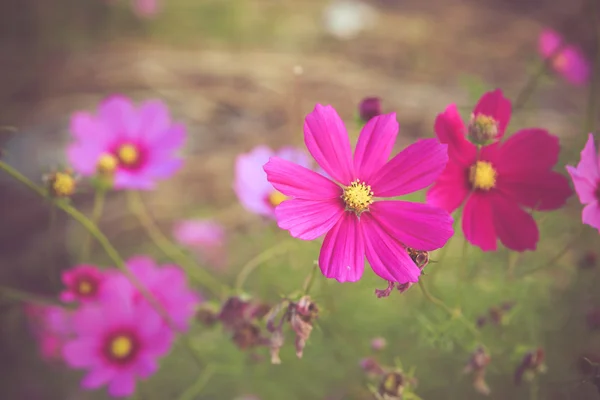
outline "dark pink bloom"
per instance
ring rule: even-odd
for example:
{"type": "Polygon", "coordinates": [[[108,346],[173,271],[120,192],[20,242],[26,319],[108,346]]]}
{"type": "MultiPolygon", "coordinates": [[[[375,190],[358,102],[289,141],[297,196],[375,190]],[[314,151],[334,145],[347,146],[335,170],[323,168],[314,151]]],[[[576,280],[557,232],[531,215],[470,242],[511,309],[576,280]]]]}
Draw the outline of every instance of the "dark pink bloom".
{"type": "Polygon", "coordinates": [[[579,163],[576,168],[569,166],[566,167],[571,177],[577,194],[581,203],[585,205],[582,216],[583,223],[591,226],[600,231],[600,173],[599,160],[595,146],[593,136],[590,132],[587,143],[581,153],[581,158],[579,163]]]}
{"type": "Polygon", "coordinates": [[[70,367],[88,370],[87,374],[81,383],[82,388],[95,389],[108,384],[109,395],[116,397],[124,397],[132,395],[135,391],[136,379],[147,378],[158,370],[158,359],[169,351],[173,338],[173,332],[163,324],[159,314],[145,302],[134,302],[130,285],[124,285],[123,281],[114,279],[106,283],[111,288],[97,303],[85,303],[73,314],[73,329],[76,336],[63,347],[63,355],[66,362],[70,367]]]}
{"type": "Polygon", "coordinates": [[[82,302],[97,300],[101,293],[103,284],[106,278],[106,274],[96,267],[89,265],[80,265],[68,270],[64,271],[62,275],[62,281],[66,288],[60,295],[60,299],[65,302],[81,301],[82,302]]]}
{"type": "Polygon", "coordinates": [[[554,70],[561,75],[570,83],[576,85],[583,85],[589,80],[590,70],[590,64],[580,49],[576,46],[565,44],[561,35],[555,31],[547,28],[542,31],[539,37],[538,44],[538,50],[540,54],[544,59],[549,59],[557,50],[558,52],[553,58],[551,64],[554,70]]]}
{"type": "Polygon", "coordinates": [[[62,348],[71,335],[71,316],[70,311],[58,306],[41,306],[33,304],[25,304],[25,313],[29,320],[32,331],[38,343],[40,354],[44,359],[49,361],[62,359],[62,348]]]}
{"type": "Polygon", "coordinates": [[[136,189],[149,190],[154,188],[157,180],[171,177],[182,166],[183,160],[174,154],[183,146],[185,138],[185,129],[182,124],[172,124],[167,107],[162,102],[155,100],[143,102],[137,110],[129,99],[115,95],[102,102],[96,116],[86,112],[76,112],[71,119],[71,129],[75,142],[69,146],[67,153],[69,161],[76,172],[84,176],[90,176],[98,173],[112,176],[115,189],[136,189]]]}
{"type": "Polygon", "coordinates": [[[297,163],[304,167],[308,168],[310,163],[308,155],[302,150],[291,147],[285,147],[276,152],[265,146],[257,146],[251,152],[239,155],[236,160],[235,165],[235,178],[234,189],[241,203],[247,210],[256,214],[272,218],[275,218],[274,208],[287,198],[284,194],[274,188],[272,184],[267,180],[267,175],[263,169],[263,165],[268,162],[270,157],[275,156],[291,162],[297,163]]]}
{"type": "Polygon", "coordinates": [[[353,156],[348,135],[340,117],[332,107],[319,105],[305,118],[304,137],[309,151],[330,179],[306,168],[278,157],[272,157],[264,167],[269,180],[277,190],[291,198],[280,204],[275,211],[279,227],[288,230],[293,237],[311,241],[326,234],[319,256],[319,265],[323,274],[340,282],[359,280],[363,274],[365,255],[376,274],[389,282],[417,282],[421,271],[406,252],[405,245],[426,251],[441,248],[453,234],[451,217],[445,211],[429,205],[402,201],[374,201],[378,198],[402,196],[429,186],[443,170],[447,161],[447,146],[441,144],[435,139],[420,140],[389,160],[399,128],[394,113],[374,117],[363,127],[353,156]]]}
{"type": "MultiPolygon", "coordinates": [[[[188,287],[185,274],[177,265],[157,265],[150,257],[144,256],[135,256],[126,261],[127,267],[161,304],[166,310],[178,329],[183,330],[187,330],[190,322],[194,316],[197,308],[201,301],[200,295],[194,292],[188,287]]],[[[139,302],[146,302],[142,295],[136,291],[135,296],[135,300],[139,302]]]]}
{"type": "MultiPolygon", "coordinates": [[[[524,208],[540,211],[554,210],[562,207],[572,193],[567,178],[552,170],[558,159],[560,147],[558,138],[539,128],[524,129],[517,132],[504,142],[483,146],[480,150],[465,138],[466,129],[457,110],[456,105],[452,104],[436,118],[435,131],[441,142],[448,144],[449,163],[427,195],[428,203],[441,207],[451,213],[465,202],[462,214],[462,224],[464,235],[468,241],[486,251],[496,250],[498,237],[507,248],[518,251],[534,250],[540,237],[535,220],[524,208]]],[[[505,98],[500,90],[485,93],[475,108],[472,119],[485,118],[497,125],[498,139],[502,138],[511,116],[511,102],[505,98]]]]}

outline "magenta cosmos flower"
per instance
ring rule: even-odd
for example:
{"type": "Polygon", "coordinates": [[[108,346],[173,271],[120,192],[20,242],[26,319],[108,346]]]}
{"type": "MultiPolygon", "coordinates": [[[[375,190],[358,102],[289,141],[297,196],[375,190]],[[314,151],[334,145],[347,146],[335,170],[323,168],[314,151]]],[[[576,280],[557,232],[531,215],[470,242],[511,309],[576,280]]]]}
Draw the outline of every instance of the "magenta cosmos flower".
{"type": "Polygon", "coordinates": [[[545,59],[549,59],[557,50],[558,52],[552,59],[551,65],[555,71],[561,75],[570,83],[576,85],[581,85],[587,83],[590,73],[590,64],[580,49],[575,46],[564,44],[564,41],[560,34],[550,29],[544,29],[539,36],[538,47],[539,54],[545,59]]]}
{"type": "Polygon", "coordinates": [[[291,198],[281,203],[275,210],[279,227],[288,230],[293,237],[311,241],[326,233],[319,257],[319,265],[324,276],[343,282],[360,280],[363,272],[365,255],[375,273],[387,281],[401,283],[418,281],[420,270],[408,255],[405,246],[428,251],[442,247],[453,234],[451,217],[443,210],[429,205],[402,201],[375,201],[379,198],[405,195],[429,186],[443,170],[447,160],[446,146],[433,139],[421,140],[408,147],[389,161],[399,128],[394,113],[374,117],[362,129],[353,157],[349,139],[342,120],[331,106],[318,105],[306,118],[304,126],[304,138],[308,149],[318,164],[332,179],[327,178],[302,166],[278,157],[272,157],[264,167],[269,180],[278,191],[291,198]]]}
{"type": "Polygon", "coordinates": [[[81,382],[81,386],[88,389],[95,389],[108,384],[109,395],[122,398],[131,395],[135,392],[136,379],[149,377],[158,370],[157,360],[169,351],[173,338],[173,333],[163,322],[159,314],[145,302],[133,302],[132,285],[125,280],[111,279],[107,284],[110,288],[97,303],[85,303],[73,315],[73,330],[76,336],[64,345],[63,354],[66,363],[73,368],[87,369],[88,373],[81,382]]]}
{"type": "Polygon", "coordinates": [[[298,164],[304,167],[308,168],[310,164],[308,156],[304,151],[291,147],[285,147],[276,152],[265,146],[260,145],[254,148],[251,152],[239,155],[236,160],[235,165],[235,178],[234,189],[241,203],[247,210],[256,214],[272,218],[275,218],[274,208],[287,198],[284,194],[274,188],[272,184],[268,182],[263,166],[268,161],[270,157],[275,156],[298,164]]]}
{"type": "Polygon", "coordinates": [[[95,267],[90,265],[80,265],[63,272],[62,277],[62,281],[66,288],[60,295],[60,300],[67,302],[79,301],[84,302],[97,300],[101,292],[103,284],[106,278],[106,273],[95,267]]]}
{"type": "MultiPolygon", "coordinates": [[[[160,303],[166,310],[172,320],[179,330],[187,330],[189,326],[190,321],[195,314],[196,308],[201,301],[201,297],[196,293],[190,290],[187,284],[185,274],[178,266],[172,265],[157,265],[150,257],[144,256],[135,256],[126,261],[127,267],[160,303]]],[[[138,302],[147,302],[140,293],[136,292],[134,301],[138,302]]],[[[121,279],[127,280],[124,276],[121,279]]]]}
{"type": "Polygon", "coordinates": [[[129,99],[118,96],[114,96],[102,102],[96,116],[86,112],[76,112],[71,119],[71,129],[75,142],[69,146],[67,152],[69,161],[76,172],[84,176],[90,176],[98,173],[114,176],[113,184],[116,189],[134,189],[149,190],[154,188],[157,180],[168,178],[181,168],[183,160],[174,154],[183,146],[185,138],[185,127],[180,124],[172,124],[167,107],[162,102],[155,100],[143,102],[137,110],[129,99]]]}
{"type": "Polygon", "coordinates": [[[591,226],[600,231],[600,174],[599,159],[595,147],[593,135],[590,133],[587,143],[581,153],[581,158],[579,163],[576,168],[569,166],[566,167],[571,177],[580,202],[585,205],[582,215],[582,219],[583,223],[591,226]]]}
{"type": "Polygon", "coordinates": [[[455,105],[449,105],[445,111],[437,116],[435,123],[435,132],[441,142],[449,144],[449,159],[447,167],[427,194],[427,202],[452,212],[465,202],[462,218],[463,233],[468,241],[486,251],[496,250],[497,238],[508,248],[516,251],[535,250],[539,235],[535,219],[523,208],[545,211],[557,209],[563,206],[572,193],[567,178],[551,170],[557,162],[560,148],[558,138],[539,128],[524,129],[517,132],[504,142],[485,146],[478,151],[476,146],[466,139],[466,132],[475,126],[495,132],[497,141],[502,138],[511,116],[511,102],[505,98],[500,90],[485,93],[474,109],[469,128],[465,127],[455,105]]]}

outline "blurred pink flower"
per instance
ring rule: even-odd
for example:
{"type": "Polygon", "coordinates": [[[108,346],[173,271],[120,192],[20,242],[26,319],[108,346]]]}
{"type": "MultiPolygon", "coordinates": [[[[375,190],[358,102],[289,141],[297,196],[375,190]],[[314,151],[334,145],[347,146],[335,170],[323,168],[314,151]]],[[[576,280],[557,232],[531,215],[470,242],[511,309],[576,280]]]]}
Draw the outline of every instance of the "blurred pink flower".
{"type": "Polygon", "coordinates": [[[25,313],[27,316],[33,333],[38,343],[40,353],[43,358],[49,361],[62,359],[62,348],[64,344],[68,339],[71,333],[70,311],[57,306],[42,306],[34,304],[25,304],[25,313]]]}
{"type": "Polygon", "coordinates": [[[85,389],[95,389],[108,384],[108,393],[114,397],[124,397],[132,395],[135,391],[136,379],[149,377],[157,371],[158,367],[157,359],[169,351],[173,338],[173,332],[164,325],[158,313],[145,302],[134,302],[130,292],[131,286],[123,285],[123,281],[111,280],[106,284],[111,287],[97,303],[85,303],[73,314],[73,329],[76,336],[66,343],[63,349],[63,355],[66,362],[70,367],[89,370],[80,385],[85,389]]]}
{"type": "Polygon", "coordinates": [[[572,45],[564,44],[564,40],[561,35],[552,29],[546,28],[541,32],[538,42],[538,51],[543,58],[547,59],[551,56],[562,46],[562,48],[555,56],[551,64],[555,71],[564,77],[570,83],[576,85],[582,85],[588,82],[590,73],[590,63],[579,48],[572,45]]]}
{"type": "MultiPolygon", "coordinates": [[[[150,257],[144,256],[135,256],[126,261],[127,267],[161,304],[166,310],[178,329],[183,330],[188,330],[190,321],[194,317],[196,310],[202,299],[200,295],[189,289],[184,272],[177,265],[164,265],[158,266],[150,257]]],[[[135,291],[134,297],[136,302],[146,302],[141,293],[135,291]]],[[[126,277],[122,276],[119,278],[128,282],[126,277]]],[[[124,282],[122,286],[127,286],[124,282]]]]}
{"type": "Polygon", "coordinates": [[[62,275],[62,281],[66,288],[60,295],[60,299],[65,302],[71,302],[76,301],[87,302],[97,300],[100,295],[106,276],[104,272],[94,266],[88,265],[80,265],[68,270],[64,271],[62,275]]]}
{"type": "Polygon", "coordinates": [[[404,245],[423,250],[433,250],[442,247],[453,234],[452,219],[444,210],[430,205],[403,201],[373,201],[377,198],[401,196],[420,190],[432,184],[445,167],[447,160],[447,145],[442,145],[435,139],[420,140],[389,160],[399,129],[394,113],[374,117],[362,129],[353,157],[348,135],[341,119],[333,107],[318,104],[305,120],[304,135],[307,148],[320,166],[332,179],[327,178],[302,166],[275,156],[264,166],[269,180],[277,190],[292,198],[281,203],[275,211],[279,227],[288,230],[293,237],[311,241],[326,233],[319,257],[319,265],[324,276],[343,282],[360,280],[363,272],[365,255],[375,273],[385,280],[399,283],[416,282],[421,272],[405,250],[404,245]]]}
{"type": "Polygon", "coordinates": [[[90,176],[99,173],[113,177],[113,184],[116,189],[133,189],[150,190],[154,188],[157,180],[169,178],[182,167],[183,160],[174,154],[182,147],[185,139],[185,127],[180,124],[172,124],[166,105],[157,100],[145,101],[137,110],[129,99],[119,96],[113,96],[102,102],[96,116],[86,112],[76,112],[71,119],[71,131],[75,140],[68,148],[67,153],[69,161],[76,172],[84,176],[90,176]]]}
{"type": "Polygon", "coordinates": [[[581,158],[579,163],[576,168],[569,166],[566,167],[571,177],[577,194],[581,203],[585,205],[582,215],[582,222],[595,228],[600,231],[600,173],[599,160],[595,146],[593,134],[590,133],[586,144],[581,153],[581,158]]]}
{"type": "MultiPolygon", "coordinates": [[[[560,149],[559,140],[544,129],[534,128],[520,130],[503,143],[496,143],[478,148],[465,138],[466,129],[455,105],[451,104],[436,118],[435,132],[441,142],[448,143],[449,163],[427,194],[427,201],[431,204],[452,212],[465,202],[462,214],[462,226],[465,237],[469,242],[485,251],[496,251],[498,238],[508,248],[516,251],[535,250],[539,237],[538,227],[531,214],[522,208],[528,208],[543,211],[555,210],[563,206],[572,193],[567,177],[551,170],[557,162],[560,149]]],[[[473,111],[474,119],[485,119],[497,126],[497,139],[501,140],[511,116],[511,104],[499,89],[484,94],[473,111]]]]}
{"type": "Polygon", "coordinates": [[[236,160],[235,167],[235,179],[234,188],[239,200],[247,210],[256,214],[272,218],[275,218],[274,208],[287,198],[287,197],[273,187],[267,179],[267,175],[263,169],[263,165],[268,161],[271,156],[276,156],[282,159],[296,163],[309,169],[310,161],[307,154],[302,150],[290,147],[285,147],[276,152],[265,146],[257,146],[251,152],[239,155],[236,160]]]}
{"type": "Polygon", "coordinates": [[[225,230],[223,226],[217,222],[209,220],[194,219],[177,222],[173,228],[173,235],[176,241],[182,245],[196,251],[200,257],[206,261],[210,266],[221,267],[226,264],[225,243],[225,230]]]}
{"type": "Polygon", "coordinates": [[[159,14],[161,10],[161,0],[133,0],[132,8],[136,15],[143,18],[152,18],[159,14]]]}

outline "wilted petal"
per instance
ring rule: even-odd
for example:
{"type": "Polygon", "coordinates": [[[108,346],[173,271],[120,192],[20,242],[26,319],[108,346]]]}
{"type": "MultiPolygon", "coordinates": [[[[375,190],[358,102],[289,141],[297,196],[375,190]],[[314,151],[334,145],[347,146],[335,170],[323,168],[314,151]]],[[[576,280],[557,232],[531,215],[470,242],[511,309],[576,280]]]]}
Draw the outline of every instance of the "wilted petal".
{"type": "Polygon", "coordinates": [[[295,199],[285,201],[278,206],[275,211],[279,227],[289,231],[291,236],[305,240],[314,240],[329,231],[339,220],[344,212],[344,208],[342,200],[338,198],[328,200],[318,201],[295,199]]]}
{"type": "Polygon", "coordinates": [[[342,194],[342,189],[332,181],[313,171],[294,163],[282,159],[278,157],[271,157],[269,161],[264,166],[268,181],[278,190],[285,195],[301,199],[312,200],[322,200],[340,198],[342,194]]]}
{"type": "Polygon", "coordinates": [[[496,89],[496,90],[485,93],[480,99],[472,113],[476,116],[481,114],[494,118],[498,123],[498,138],[502,138],[504,134],[511,117],[512,107],[510,100],[505,97],[500,89],[496,89]]]}
{"type": "Polygon", "coordinates": [[[328,278],[333,278],[341,282],[352,282],[357,281],[361,278],[364,268],[364,247],[363,236],[361,228],[361,221],[352,212],[344,212],[339,220],[327,234],[324,240],[319,257],[319,266],[324,276],[328,278]]]}
{"type": "Polygon", "coordinates": [[[453,234],[453,219],[447,212],[439,208],[426,204],[402,201],[378,201],[373,204],[370,209],[372,217],[394,238],[409,247],[425,251],[432,251],[443,247],[453,234]]]}
{"type": "Polygon", "coordinates": [[[307,115],[304,125],[304,135],[305,143],[309,151],[321,168],[323,168],[327,174],[340,183],[347,185],[354,179],[354,171],[350,143],[348,135],[343,122],[333,107],[329,105],[325,106],[317,104],[312,112],[307,115]]]}
{"type": "Polygon", "coordinates": [[[420,190],[432,184],[445,168],[448,160],[447,145],[441,144],[435,139],[419,140],[402,151],[381,168],[373,177],[372,182],[368,182],[371,186],[373,191],[377,197],[391,197],[400,196],[420,190]]]}
{"type": "Polygon", "coordinates": [[[494,224],[495,230],[502,243],[508,248],[516,251],[535,250],[539,237],[538,229],[535,221],[532,216],[520,208],[516,202],[497,193],[489,196],[492,203],[494,224]]]}
{"type": "Polygon", "coordinates": [[[497,238],[494,226],[494,222],[492,208],[488,194],[473,192],[469,197],[464,207],[462,225],[465,238],[471,243],[479,247],[484,251],[492,251],[496,250],[497,246],[496,242],[497,238]]]}
{"type": "Polygon", "coordinates": [[[388,234],[368,212],[361,215],[361,223],[365,244],[365,249],[367,258],[374,272],[384,280],[401,283],[413,282],[417,282],[420,275],[421,271],[412,260],[401,243],[388,234]]]}
{"type": "Polygon", "coordinates": [[[398,132],[399,126],[394,113],[374,117],[362,128],[354,154],[354,169],[358,178],[363,181],[369,182],[373,174],[377,172],[388,160],[393,149],[398,132]]]}

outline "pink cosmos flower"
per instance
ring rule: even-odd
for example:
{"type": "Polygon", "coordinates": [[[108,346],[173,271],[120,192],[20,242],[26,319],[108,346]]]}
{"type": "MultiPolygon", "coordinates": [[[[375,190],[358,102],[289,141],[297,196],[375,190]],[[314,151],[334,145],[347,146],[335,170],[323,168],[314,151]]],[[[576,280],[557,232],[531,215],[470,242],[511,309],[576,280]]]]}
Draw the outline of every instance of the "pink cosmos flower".
{"type": "Polygon", "coordinates": [[[106,285],[111,287],[97,303],[84,303],[73,315],[73,329],[76,336],[64,345],[63,352],[64,359],[70,367],[88,370],[87,374],[81,382],[82,388],[95,389],[108,384],[109,395],[116,397],[124,397],[132,395],[135,391],[136,379],[149,377],[158,370],[157,359],[169,351],[173,338],[173,332],[163,324],[159,314],[145,302],[133,302],[132,287],[127,281],[112,279],[106,285]]]}
{"type": "Polygon", "coordinates": [[[60,299],[65,302],[81,301],[84,302],[97,300],[101,292],[103,284],[106,278],[106,274],[96,267],[89,265],[80,265],[63,272],[62,277],[62,281],[66,288],[60,295],[60,299]]]}
{"type": "Polygon", "coordinates": [[[136,15],[143,18],[152,18],[159,14],[161,5],[159,0],[133,0],[133,9],[136,15]]]}
{"type": "Polygon", "coordinates": [[[449,163],[435,184],[427,193],[427,202],[452,212],[465,202],[462,217],[463,232],[468,241],[486,251],[496,250],[498,237],[507,248],[518,251],[535,250],[539,234],[535,220],[524,208],[546,211],[561,208],[572,193],[567,178],[551,170],[557,162],[560,148],[558,138],[549,134],[545,129],[533,128],[520,130],[503,143],[496,143],[482,147],[479,152],[476,146],[466,139],[465,134],[475,126],[496,132],[496,140],[501,139],[509,122],[511,114],[511,102],[503,96],[501,89],[484,94],[475,107],[469,127],[464,126],[455,104],[449,105],[444,112],[438,115],[435,122],[435,132],[441,142],[448,143],[449,163]]]}
{"type": "Polygon", "coordinates": [[[306,118],[304,126],[304,138],[308,149],[318,164],[332,179],[327,178],[302,166],[275,156],[264,166],[268,179],[276,189],[292,198],[281,203],[275,211],[279,227],[288,230],[293,237],[311,241],[326,233],[319,257],[319,265],[323,274],[340,282],[360,280],[363,272],[365,255],[375,273],[387,281],[401,283],[418,281],[421,272],[407,253],[405,246],[423,250],[433,250],[442,247],[453,234],[451,217],[443,210],[430,205],[403,201],[374,201],[378,198],[394,197],[408,194],[429,186],[443,170],[447,161],[447,146],[438,143],[436,139],[419,140],[389,160],[399,129],[394,113],[374,117],[363,127],[353,157],[348,135],[341,119],[333,107],[318,104],[306,118]]]}
{"type": "Polygon", "coordinates": [[[570,83],[574,85],[582,85],[588,82],[590,71],[590,64],[580,49],[572,45],[563,45],[564,41],[561,35],[555,31],[547,28],[542,31],[539,37],[538,44],[538,50],[540,54],[544,59],[549,59],[558,49],[558,54],[555,55],[551,64],[554,70],[561,75],[570,83]]]}
{"type": "Polygon", "coordinates": [[[157,180],[168,178],[182,167],[182,159],[174,155],[183,145],[185,138],[185,127],[180,124],[172,124],[167,107],[158,100],[145,101],[137,110],[129,99],[119,96],[113,96],[102,102],[96,116],[86,112],[76,112],[71,119],[71,129],[75,142],[69,146],[67,152],[69,161],[76,172],[84,176],[90,176],[97,173],[113,176],[113,184],[116,189],[134,189],[149,190],[154,188],[157,180]]]}
{"type": "Polygon", "coordinates": [[[265,146],[257,146],[251,152],[239,155],[236,160],[235,167],[235,178],[234,189],[241,203],[247,210],[256,214],[272,218],[275,218],[274,208],[287,198],[284,194],[274,188],[268,180],[263,167],[270,157],[275,156],[298,164],[309,169],[310,161],[307,154],[302,150],[290,147],[285,147],[276,152],[265,146]]]}
{"type": "Polygon", "coordinates": [[[210,265],[221,266],[225,265],[225,230],[223,226],[215,221],[195,219],[196,220],[187,220],[176,223],[173,229],[173,235],[179,243],[191,249],[198,251],[200,257],[206,260],[210,265]]]}
{"type": "Polygon", "coordinates": [[[33,304],[25,304],[25,313],[27,316],[33,333],[38,343],[40,354],[45,360],[52,361],[62,359],[62,348],[71,335],[71,315],[69,311],[63,308],[56,306],[41,306],[33,304]]]}
{"type": "MultiPolygon", "coordinates": [[[[196,308],[201,301],[201,297],[196,293],[192,291],[188,288],[184,272],[177,265],[164,265],[158,266],[150,257],[144,256],[135,256],[126,261],[127,267],[161,304],[166,310],[178,329],[183,331],[188,329],[190,321],[195,314],[196,308]]],[[[136,291],[135,296],[135,302],[146,302],[142,295],[136,291]]],[[[121,280],[128,280],[123,275],[121,280]]]]}
{"type": "Polygon", "coordinates": [[[581,153],[581,158],[579,163],[576,168],[569,166],[566,167],[571,177],[580,202],[585,205],[582,215],[582,222],[595,228],[600,231],[600,172],[599,161],[594,142],[593,134],[590,133],[587,143],[581,153]]]}

